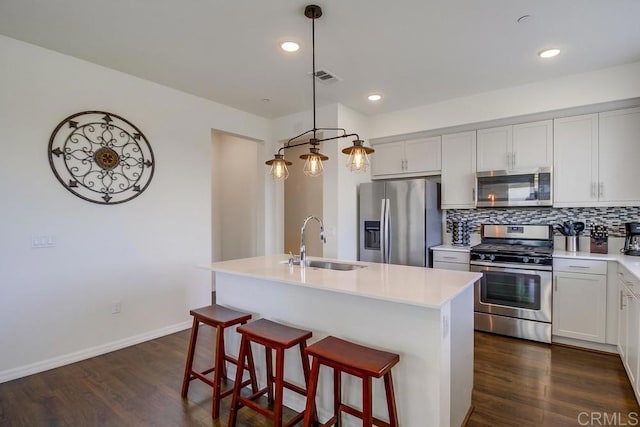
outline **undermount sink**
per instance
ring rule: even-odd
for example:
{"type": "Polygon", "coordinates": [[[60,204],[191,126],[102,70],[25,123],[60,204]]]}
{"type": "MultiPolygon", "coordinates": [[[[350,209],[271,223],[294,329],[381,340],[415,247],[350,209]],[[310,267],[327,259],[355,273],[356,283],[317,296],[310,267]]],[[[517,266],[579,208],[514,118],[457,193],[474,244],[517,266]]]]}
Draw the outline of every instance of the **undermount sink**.
{"type": "MultiPolygon", "coordinates": [[[[305,267],[327,269],[341,271],[348,271],[361,269],[367,267],[364,265],[352,264],[348,263],[344,263],[331,261],[315,260],[311,260],[307,259],[305,262],[305,267]]],[[[300,261],[298,260],[293,261],[293,265],[300,265],[300,261]]],[[[289,261],[283,261],[282,264],[287,264],[289,261]]]]}

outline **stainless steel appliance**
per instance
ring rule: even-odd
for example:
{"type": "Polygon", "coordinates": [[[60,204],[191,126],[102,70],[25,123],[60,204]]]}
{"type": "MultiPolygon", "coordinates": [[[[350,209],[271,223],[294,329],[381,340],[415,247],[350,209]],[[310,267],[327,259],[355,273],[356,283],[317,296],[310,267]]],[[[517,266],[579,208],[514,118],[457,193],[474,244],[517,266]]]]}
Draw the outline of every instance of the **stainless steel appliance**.
{"type": "Polygon", "coordinates": [[[625,223],[625,233],[626,231],[625,244],[623,250],[624,254],[629,255],[636,256],[640,256],[640,223],[636,222],[632,222],[628,223],[625,223]]]}
{"type": "Polygon", "coordinates": [[[491,225],[483,224],[481,228],[481,243],[470,249],[470,270],[483,273],[482,279],[475,284],[474,318],[475,329],[494,333],[550,343],[551,339],[552,305],[552,272],[553,230],[551,225],[491,225]]]}
{"type": "Polygon", "coordinates": [[[553,201],[552,186],[552,168],[537,168],[539,169],[480,172],[476,173],[476,207],[512,207],[535,206],[552,206],[553,201]]]}
{"type": "Polygon", "coordinates": [[[359,191],[359,260],[364,261],[429,267],[430,263],[429,247],[442,244],[442,217],[439,208],[439,183],[424,179],[412,179],[408,180],[382,181],[360,184],[359,191]]]}

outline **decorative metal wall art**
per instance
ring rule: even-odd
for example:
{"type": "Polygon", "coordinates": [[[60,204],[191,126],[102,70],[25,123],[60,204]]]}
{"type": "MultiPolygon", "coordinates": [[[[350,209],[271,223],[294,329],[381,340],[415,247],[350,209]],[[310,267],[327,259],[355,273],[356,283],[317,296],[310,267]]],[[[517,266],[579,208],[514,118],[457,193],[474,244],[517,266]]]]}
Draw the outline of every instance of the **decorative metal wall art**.
{"type": "Polygon", "coordinates": [[[51,167],[58,180],[69,191],[82,199],[99,204],[116,204],[126,202],[140,195],[148,186],[153,176],[155,164],[152,149],[142,132],[134,125],[118,115],[101,111],[84,111],[67,117],[54,130],[49,141],[48,154],[51,167]]]}

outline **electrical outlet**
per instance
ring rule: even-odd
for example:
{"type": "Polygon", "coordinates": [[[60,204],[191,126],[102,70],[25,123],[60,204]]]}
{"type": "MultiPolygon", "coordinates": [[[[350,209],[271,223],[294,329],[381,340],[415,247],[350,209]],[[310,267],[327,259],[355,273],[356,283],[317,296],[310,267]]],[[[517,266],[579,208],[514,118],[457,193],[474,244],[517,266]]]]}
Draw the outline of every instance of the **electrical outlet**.
{"type": "Polygon", "coordinates": [[[111,310],[112,314],[119,314],[121,311],[121,304],[122,306],[121,300],[117,299],[112,301],[112,308],[111,310]]]}
{"type": "Polygon", "coordinates": [[[35,236],[31,236],[31,248],[50,248],[56,246],[56,237],[52,235],[39,235],[35,236]]]}

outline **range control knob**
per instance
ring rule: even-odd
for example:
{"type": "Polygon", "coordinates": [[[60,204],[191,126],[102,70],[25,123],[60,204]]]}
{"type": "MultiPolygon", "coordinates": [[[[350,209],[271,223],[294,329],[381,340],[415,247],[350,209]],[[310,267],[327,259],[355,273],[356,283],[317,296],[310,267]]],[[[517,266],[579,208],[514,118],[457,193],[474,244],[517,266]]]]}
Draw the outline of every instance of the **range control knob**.
{"type": "Polygon", "coordinates": [[[485,259],[485,254],[480,254],[480,259],[483,260],[485,259]]]}
{"type": "Polygon", "coordinates": [[[534,261],[535,264],[539,264],[540,263],[540,259],[539,258],[535,258],[534,261]]]}
{"type": "Polygon", "coordinates": [[[525,258],[524,256],[522,260],[524,263],[528,263],[529,262],[529,258],[525,256],[525,258]]]}
{"type": "Polygon", "coordinates": [[[495,259],[495,255],[490,255],[489,259],[491,260],[489,261],[494,261],[495,259]]]}

